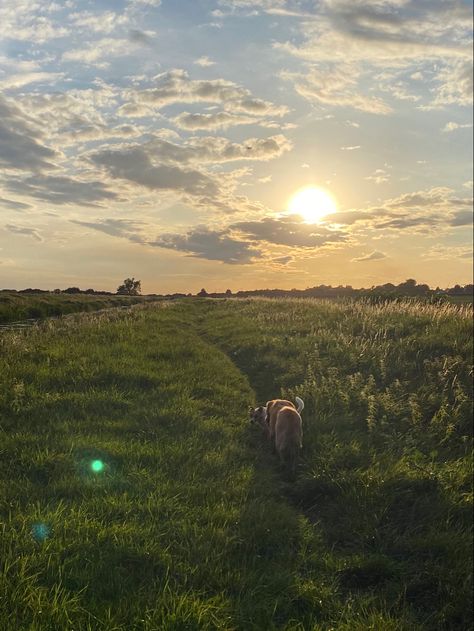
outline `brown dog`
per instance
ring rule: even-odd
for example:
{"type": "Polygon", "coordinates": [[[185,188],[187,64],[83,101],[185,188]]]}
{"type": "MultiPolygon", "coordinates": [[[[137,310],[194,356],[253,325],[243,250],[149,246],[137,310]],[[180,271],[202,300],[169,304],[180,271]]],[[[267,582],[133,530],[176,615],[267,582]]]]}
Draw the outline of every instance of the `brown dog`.
{"type": "Polygon", "coordinates": [[[280,399],[275,399],[267,402],[266,406],[267,420],[269,428],[269,436],[272,443],[275,441],[276,427],[276,423],[279,412],[286,407],[292,408],[297,410],[298,414],[304,409],[304,402],[300,397],[296,397],[296,407],[291,401],[280,399]]]}
{"type": "Polygon", "coordinates": [[[285,405],[279,408],[276,417],[274,428],[274,434],[275,448],[280,458],[280,461],[294,473],[298,456],[302,447],[302,420],[299,412],[303,408],[298,406],[299,410],[295,409],[293,403],[291,406],[285,405]]]}
{"type": "Polygon", "coordinates": [[[294,471],[297,457],[302,446],[302,422],[300,414],[304,407],[304,402],[300,397],[296,397],[296,406],[288,400],[276,399],[267,402],[266,406],[262,406],[255,408],[250,408],[250,421],[256,423],[261,426],[271,442],[272,446],[279,455],[282,462],[287,465],[294,471]]]}

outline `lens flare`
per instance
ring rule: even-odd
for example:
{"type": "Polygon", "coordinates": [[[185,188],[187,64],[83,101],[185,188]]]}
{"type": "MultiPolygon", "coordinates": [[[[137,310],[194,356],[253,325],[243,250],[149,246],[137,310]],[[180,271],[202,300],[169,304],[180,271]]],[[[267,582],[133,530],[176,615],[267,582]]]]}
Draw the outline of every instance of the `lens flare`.
{"type": "Polygon", "coordinates": [[[35,523],[32,527],[32,535],[35,540],[40,543],[46,540],[50,536],[51,530],[47,524],[43,523],[35,523]]]}
{"type": "Polygon", "coordinates": [[[93,472],[98,473],[104,470],[104,463],[100,460],[94,460],[93,462],[92,460],[90,467],[93,472]]]}

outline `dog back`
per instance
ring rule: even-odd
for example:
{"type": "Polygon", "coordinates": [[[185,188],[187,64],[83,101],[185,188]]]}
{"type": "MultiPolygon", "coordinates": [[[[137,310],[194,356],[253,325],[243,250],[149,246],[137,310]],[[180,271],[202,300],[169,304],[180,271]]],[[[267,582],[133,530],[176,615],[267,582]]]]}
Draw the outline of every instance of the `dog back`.
{"type": "Polygon", "coordinates": [[[275,400],[268,401],[266,405],[267,415],[267,421],[269,429],[269,435],[271,440],[273,440],[275,435],[275,427],[278,414],[282,408],[286,407],[296,409],[293,403],[287,400],[279,399],[273,399],[275,400]]]}
{"type": "Polygon", "coordinates": [[[294,471],[297,457],[302,447],[302,420],[300,415],[293,405],[280,407],[277,416],[275,424],[275,446],[282,462],[288,466],[294,471]]]}

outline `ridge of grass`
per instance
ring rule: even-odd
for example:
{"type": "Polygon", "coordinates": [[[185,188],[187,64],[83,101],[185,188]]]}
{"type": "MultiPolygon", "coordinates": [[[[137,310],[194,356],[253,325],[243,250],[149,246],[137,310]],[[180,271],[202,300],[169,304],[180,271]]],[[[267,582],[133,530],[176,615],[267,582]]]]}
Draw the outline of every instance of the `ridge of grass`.
{"type": "Polygon", "coordinates": [[[0,291],[0,325],[5,325],[10,323],[32,319],[43,319],[49,317],[57,317],[79,312],[88,312],[121,306],[128,306],[149,301],[154,299],[144,296],[102,295],[46,294],[24,294],[6,291],[0,291]]]}

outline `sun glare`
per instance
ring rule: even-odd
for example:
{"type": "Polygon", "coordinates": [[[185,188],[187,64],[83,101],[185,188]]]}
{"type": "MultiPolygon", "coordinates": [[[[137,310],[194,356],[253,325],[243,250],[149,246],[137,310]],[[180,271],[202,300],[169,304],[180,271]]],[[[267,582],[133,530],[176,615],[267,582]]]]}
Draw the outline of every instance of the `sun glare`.
{"type": "Polygon", "coordinates": [[[296,214],[301,216],[306,223],[318,223],[325,215],[336,212],[337,208],[334,198],[327,192],[323,189],[315,187],[307,187],[296,192],[289,201],[288,209],[292,214],[296,214]]]}

